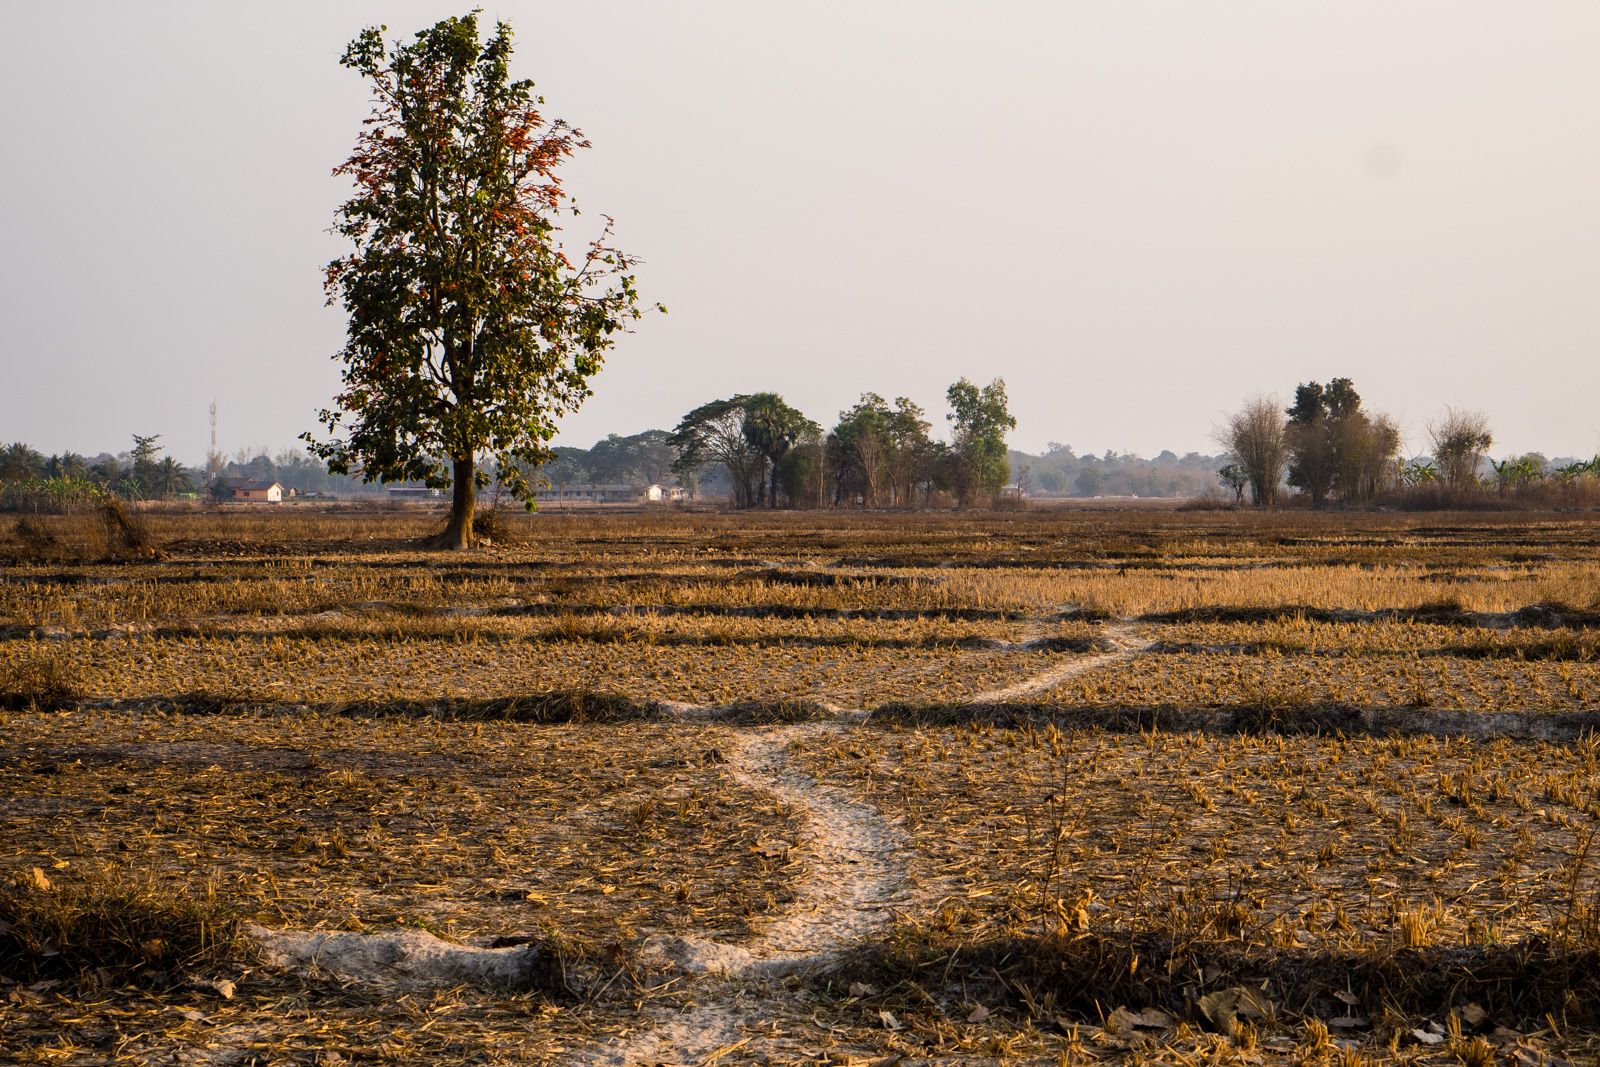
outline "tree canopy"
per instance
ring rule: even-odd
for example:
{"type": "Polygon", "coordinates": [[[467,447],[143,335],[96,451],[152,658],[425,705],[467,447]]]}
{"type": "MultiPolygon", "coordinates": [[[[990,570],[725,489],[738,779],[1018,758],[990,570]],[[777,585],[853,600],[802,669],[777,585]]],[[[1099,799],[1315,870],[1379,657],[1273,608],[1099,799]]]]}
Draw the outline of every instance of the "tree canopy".
{"type": "Polygon", "coordinates": [[[1006,434],[1016,427],[1016,419],[1010,415],[1004,381],[997,378],[981,389],[964,377],[948,388],[947,399],[952,410],[948,417],[954,428],[953,451],[958,460],[955,489],[959,500],[965,505],[999,492],[1009,476],[1006,434]]]}
{"type": "Polygon", "coordinates": [[[354,195],[338,210],[335,230],[355,246],[326,269],[327,296],[348,312],[347,340],[341,352],[344,389],[319,418],[331,439],[304,438],[335,474],[357,471],[367,480],[411,480],[453,489],[450,522],[439,542],[445,547],[470,548],[475,492],[488,478],[480,457],[490,458],[497,478],[525,501],[532,492],[524,471],[548,459],[558,420],[585,400],[607,350],[640,312],[632,258],[611,245],[611,219],[576,253],[562,241],[562,224],[578,215],[556,168],[588,141],[565,121],[544,119],[532,81],[511,79],[512,32],[504,22],[482,41],[476,13],[437,22],[407,43],[385,44],[382,26],[365,30],[351,43],[340,62],[369,81],[375,102],[352,155],[334,172],[354,181],[354,195]]]}
{"type": "Polygon", "coordinates": [[[735,506],[747,507],[765,503],[776,508],[781,477],[791,452],[803,441],[819,435],[820,428],[773,392],[737,395],[701,405],[685,415],[667,441],[679,454],[673,470],[690,479],[702,468],[715,464],[724,467],[733,485],[735,506]]]}

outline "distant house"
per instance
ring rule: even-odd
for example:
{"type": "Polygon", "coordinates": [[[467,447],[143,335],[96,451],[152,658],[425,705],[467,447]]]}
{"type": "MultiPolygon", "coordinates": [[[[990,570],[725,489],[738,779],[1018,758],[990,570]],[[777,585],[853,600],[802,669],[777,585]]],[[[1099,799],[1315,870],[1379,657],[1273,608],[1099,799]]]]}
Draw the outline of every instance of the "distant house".
{"type": "Polygon", "coordinates": [[[442,490],[426,487],[402,486],[392,486],[386,488],[386,492],[389,497],[402,499],[413,498],[436,498],[442,496],[442,490]]]}
{"type": "Polygon", "coordinates": [[[538,489],[535,494],[536,501],[541,503],[564,504],[629,504],[684,499],[684,491],[676,487],[667,488],[655,483],[647,486],[614,483],[610,484],[574,484],[538,489]]]}
{"type": "Polygon", "coordinates": [[[264,482],[247,478],[224,478],[219,480],[217,497],[222,500],[240,502],[259,502],[278,503],[282,501],[285,494],[284,487],[276,481],[264,482]]]}
{"type": "Polygon", "coordinates": [[[687,490],[680,486],[666,487],[653,483],[645,488],[645,499],[650,502],[658,502],[681,501],[686,500],[688,496],[687,490]]]}

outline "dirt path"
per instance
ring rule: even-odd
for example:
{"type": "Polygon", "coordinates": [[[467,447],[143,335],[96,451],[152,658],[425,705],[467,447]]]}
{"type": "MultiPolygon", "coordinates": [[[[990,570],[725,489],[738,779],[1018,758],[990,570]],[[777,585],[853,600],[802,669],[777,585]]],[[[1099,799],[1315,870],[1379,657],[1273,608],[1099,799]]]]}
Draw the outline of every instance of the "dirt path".
{"type": "Polygon", "coordinates": [[[1118,647],[1114,649],[1073,660],[1004,688],[983,692],[962,702],[967,705],[979,705],[1007,702],[1047,690],[1074,676],[1101,668],[1118,661],[1131,658],[1151,648],[1151,642],[1138,637],[1131,625],[1125,622],[1119,622],[1107,627],[1104,636],[1118,647]]]}
{"type": "MultiPolygon", "coordinates": [[[[871,805],[838,786],[818,780],[798,768],[789,755],[794,748],[830,743],[870,716],[867,711],[822,704],[831,718],[790,725],[729,729],[727,751],[729,773],[743,784],[773,795],[791,811],[799,829],[798,857],[802,870],[794,900],[754,937],[737,943],[693,936],[659,936],[648,939],[641,950],[646,960],[683,983],[678,1006],[648,1008],[636,1033],[625,1033],[574,1062],[649,1067],[661,1064],[709,1064],[753,1047],[771,1034],[774,1014],[801,1007],[788,979],[826,966],[854,945],[888,925],[895,913],[934,893],[936,887],[913,885],[908,877],[905,836],[871,805]]],[[[414,930],[378,935],[257,929],[250,931],[280,965],[320,967],[352,978],[383,981],[496,979],[515,972],[528,948],[496,949],[450,944],[414,930]]],[[[1136,655],[1150,647],[1125,623],[1106,628],[1115,650],[1079,657],[1007,687],[982,693],[964,703],[980,705],[1016,699],[1051,688],[1066,679],[1136,655]]],[[[707,705],[663,703],[665,713],[686,722],[713,722],[730,709],[707,705]]]]}
{"type": "MultiPolygon", "coordinates": [[[[730,761],[732,774],[742,782],[775,795],[797,814],[805,840],[802,849],[806,870],[795,902],[754,940],[736,945],[692,938],[662,939],[655,944],[673,963],[691,973],[714,976],[716,982],[702,990],[705,999],[685,1010],[659,1016],[649,1028],[620,1038],[585,1062],[630,1067],[653,1067],[660,1064],[708,1064],[751,1047],[771,1022],[773,1013],[795,999],[781,979],[828,964],[851,945],[888,924],[896,907],[911,904],[934,888],[910,886],[903,860],[904,837],[874,808],[836,786],[822,783],[796,769],[786,756],[790,746],[821,743],[841,735],[869,713],[829,706],[835,720],[744,731],[739,734],[730,761]]],[[[1124,623],[1108,628],[1107,635],[1120,648],[1076,659],[1005,688],[980,694],[966,703],[989,704],[1045,690],[1070,677],[1133,656],[1149,647],[1124,623]]],[[[704,720],[720,709],[674,704],[672,713],[689,720],[704,720]]]]}
{"type": "Polygon", "coordinates": [[[643,1065],[710,1062],[747,1046],[770,1016],[773,1005],[785,998],[783,979],[828,965],[838,954],[887,923],[896,909],[911,902],[903,860],[904,837],[875,808],[796,769],[787,755],[792,746],[824,743],[847,729],[837,722],[812,723],[741,731],[731,744],[730,773],[745,784],[771,793],[791,809],[801,826],[800,858],[805,870],[794,902],[755,938],[737,945],[695,938],[657,938],[646,947],[687,973],[705,975],[712,983],[702,990],[706,999],[688,1010],[657,1017],[649,1028],[614,1043],[587,1061],[600,1064],[643,1065]]]}

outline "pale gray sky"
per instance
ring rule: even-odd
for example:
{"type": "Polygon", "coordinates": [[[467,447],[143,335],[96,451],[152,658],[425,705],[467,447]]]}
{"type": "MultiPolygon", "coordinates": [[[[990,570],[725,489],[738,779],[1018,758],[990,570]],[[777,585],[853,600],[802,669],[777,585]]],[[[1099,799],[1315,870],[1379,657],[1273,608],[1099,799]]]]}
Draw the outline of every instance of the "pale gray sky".
{"type": "MultiPolygon", "coordinates": [[[[1396,413],[1419,448],[1424,422],[1447,402],[1489,411],[1501,451],[1593,454],[1600,438],[1600,4],[1521,2],[1061,2],[485,2],[518,31],[517,69],[595,142],[568,170],[581,206],[617,217],[619,244],[645,258],[643,295],[671,306],[622,342],[563,443],[672,424],[689,406],[731,392],[773,388],[824,423],[863,390],[910,395],[942,419],[944,387],[958,376],[1006,378],[1020,425],[1013,443],[1034,451],[1053,438],[1092,451],[1211,450],[1210,429],[1245,393],[1348,374],[1372,405],[1396,413]]],[[[183,460],[202,460],[209,400],[219,400],[222,448],[290,443],[335,391],[343,320],[321,300],[321,269],[340,247],[325,231],[343,190],[328,172],[348,151],[368,106],[359,78],[336,65],[344,44],[368,23],[407,34],[471,2],[54,3],[7,4],[7,56],[0,68],[0,437],[48,450],[122,450],[132,432],[158,432],[183,460]]]]}

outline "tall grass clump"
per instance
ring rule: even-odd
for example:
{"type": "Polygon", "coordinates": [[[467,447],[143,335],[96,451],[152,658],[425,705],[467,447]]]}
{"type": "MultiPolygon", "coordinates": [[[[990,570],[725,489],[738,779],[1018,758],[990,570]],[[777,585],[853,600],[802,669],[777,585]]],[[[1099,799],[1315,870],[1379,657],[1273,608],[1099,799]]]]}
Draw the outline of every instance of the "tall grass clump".
{"type": "Polygon", "coordinates": [[[105,873],[74,884],[57,884],[38,867],[0,889],[0,977],[22,982],[44,979],[158,985],[238,959],[244,947],[238,920],[212,896],[171,890],[123,876],[105,873]]]}
{"type": "Polygon", "coordinates": [[[0,708],[19,710],[35,710],[59,707],[77,699],[80,694],[65,663],[58,657],[51,655],[35,655],[24,659],[0,675],[0,708]]]}

